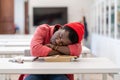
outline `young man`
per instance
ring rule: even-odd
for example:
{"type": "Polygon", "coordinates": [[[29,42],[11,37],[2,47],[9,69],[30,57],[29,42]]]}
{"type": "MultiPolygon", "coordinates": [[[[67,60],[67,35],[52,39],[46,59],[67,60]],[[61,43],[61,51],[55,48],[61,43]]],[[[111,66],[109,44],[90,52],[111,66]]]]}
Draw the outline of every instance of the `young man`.
{"type": "MultiPolygon", "coordinates": [[[[83,37],[84,31],[84,27],[81,23],[77,22],[74,22],[66,24],[62,27],[60,25],[50,26],[46,24],[45,24],[38,26],[35,32],[31,42],[31,55],[34,56],[38,57],[42,56],[43,58],[43,56],[60,55],[66,55],[79,56],[81,52],[81,41],[83,37]]],[[[24,80],[72,80],[74,79],[72,74],[56,74],[58,75],[54,74],[50,75],[51,74],[45,75],[39,75],[31,74],[27,76],[26,76],[24,80]]]]}

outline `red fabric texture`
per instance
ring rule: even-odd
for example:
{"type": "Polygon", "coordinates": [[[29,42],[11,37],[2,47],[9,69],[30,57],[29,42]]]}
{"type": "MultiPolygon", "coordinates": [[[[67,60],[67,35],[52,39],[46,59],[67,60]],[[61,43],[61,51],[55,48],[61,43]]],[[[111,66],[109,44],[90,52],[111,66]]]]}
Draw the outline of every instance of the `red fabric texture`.
{"type": "Polygon", "coordinates": [[[25,75],[23,74],[21,74],[18,79],[19,80],[23,80],[25,75]]]}

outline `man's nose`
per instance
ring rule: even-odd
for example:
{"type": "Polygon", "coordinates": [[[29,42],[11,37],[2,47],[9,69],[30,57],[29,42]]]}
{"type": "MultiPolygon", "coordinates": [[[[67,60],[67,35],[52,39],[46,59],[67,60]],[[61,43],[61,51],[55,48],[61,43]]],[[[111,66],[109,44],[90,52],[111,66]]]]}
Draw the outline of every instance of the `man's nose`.
{"type": "Polygon", "coordinates": [[[62,45],[61,39],[59,38],[60,39],[56,39],[56,44],[58,45],[62,45]]]}

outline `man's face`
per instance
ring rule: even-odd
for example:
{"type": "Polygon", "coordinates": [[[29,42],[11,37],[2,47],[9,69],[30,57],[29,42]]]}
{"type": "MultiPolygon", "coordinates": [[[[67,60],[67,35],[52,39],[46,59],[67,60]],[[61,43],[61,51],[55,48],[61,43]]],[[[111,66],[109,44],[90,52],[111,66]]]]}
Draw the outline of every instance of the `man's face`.
{"type": "Polygon", "coordinates": [[[53,35],[50,41],[51,41],[52,44],[63,46],[68,45],[72,43],[69,39],[68,34],[69,36],[69,32],[62,29],[61,29],[57,31],[53,34],[53,35]]]}

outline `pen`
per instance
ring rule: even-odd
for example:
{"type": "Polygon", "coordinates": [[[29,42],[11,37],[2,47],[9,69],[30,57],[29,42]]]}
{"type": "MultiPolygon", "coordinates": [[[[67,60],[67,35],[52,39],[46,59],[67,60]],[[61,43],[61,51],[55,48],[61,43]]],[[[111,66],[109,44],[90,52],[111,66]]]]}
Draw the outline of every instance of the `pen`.
{"type": "Polygon", "coordinates": [[[32,62],[37,60],[39,57],[35,57],[32,61],[32,62]]]}

